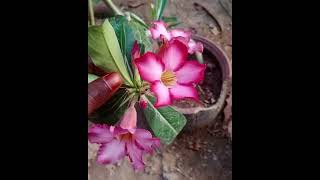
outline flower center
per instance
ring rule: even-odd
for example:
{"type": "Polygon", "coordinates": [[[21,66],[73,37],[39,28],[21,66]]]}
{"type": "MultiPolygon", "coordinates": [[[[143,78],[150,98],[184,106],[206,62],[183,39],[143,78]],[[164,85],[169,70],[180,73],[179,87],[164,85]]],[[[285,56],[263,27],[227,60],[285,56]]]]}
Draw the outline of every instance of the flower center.
{"type": "Polygon", "coordinates": [[[132,139],[132,134],[131,133],[128,133],[121,135],[121,139],[120,137],[121,141],[128,141],[132,139]]]}
{"type": "Polygon", "coordinates": [[[166,71],[162,73],[161,78],[162,83],[166,86],[174,86],[176,83],[177,79],[175,74],[173,73],[175,72],[170,71],[166,71]]]}

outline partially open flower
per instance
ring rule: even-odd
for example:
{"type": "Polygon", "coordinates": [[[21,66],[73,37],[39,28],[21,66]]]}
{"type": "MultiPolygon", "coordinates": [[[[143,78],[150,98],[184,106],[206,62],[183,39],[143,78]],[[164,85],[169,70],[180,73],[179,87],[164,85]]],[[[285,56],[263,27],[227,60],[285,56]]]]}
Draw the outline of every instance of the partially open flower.
{"type": "Polygon", "coordinates": [[[97,157],[97,162],[101,164],[114,164],[127,155],[130,159],[135,170],[144,170],[144,163],[142,157],[144,153],[152,153],[155,148],[160,146],[160,139],[151,137],[153,136],[149,131],[142,129],[136,129],[137,114],[135,109],[133,105],[131,105],[124,115],[121,121],[120,126],[112,126],[96,124],[90,127],[88,136],[90,143],[95,143],[100,144],[100,146],[97,157]]]}
{"type": "Polygon", "coordinates": [[[140,57],[140,49],[137,41],[135,41],[133,47],[131,51],[131,54],[132,60],[136,59],[140,57]]]}
{"type": "Polygon", "coordinates": [[[147,102],[145,100],[141,100],[140,99],[139,104],[142,109],[146,109],[147,107],[147,102]]]}
{"type": "Polygon", "coordinates": [[[150,33],[151,34],[153,39],[157,39],[159,38],[163,39],[164,38],[168,40],[172,39],[170,34],[167,30],[167,28],[166,24],[162,21],[155,21],[153,22],[152,23],[152,27],[149,29],[150,33]]]}
{"type": "Polygon", "coordinates": [[[188,47],[188,53],[193,54],[196,52],[200,52],[202,53],[204,48],[202,43],[198,42],[196,42],[192,39],[190,39],[190,42],[189,40],[188,45],[189,49],[188,47]]]}
{"type": "Polygon", "coordinates": [[[202,53],[203,51],[203,47],[202,43],[198,42],[195,42],[195,41],[191,39],[191,33],[192,32],[181,29],[177,29],[167,30],[167,25],[162,21],[156,21],[152,22],[152,25],[149,31],[153,39],[158,39],[165,40],[169,41],[173,39],[176,39],[184,43],[188,48],[188,53],[192,54],[196,52],[198,52],[202,53]]]}
{"type": "Polygon", "coordinates": [[[138,68],[140,75],[142,79],[151,83],[151,91],[155,93],[157,100],[155,104],[156,107],[170,105],[174,99],[192,98],[198,102],[198,95],[196,90],[194,86],[195,83],[199,83],[203,78],[206,65],[201,64],[196,61],[187,61],[186,59],[188,55],[188,50],[185,44],[178,40],[174,39],[161,47],[158,55],[148,52],[139,58],[135,60],[135,63],[138,68]]]}

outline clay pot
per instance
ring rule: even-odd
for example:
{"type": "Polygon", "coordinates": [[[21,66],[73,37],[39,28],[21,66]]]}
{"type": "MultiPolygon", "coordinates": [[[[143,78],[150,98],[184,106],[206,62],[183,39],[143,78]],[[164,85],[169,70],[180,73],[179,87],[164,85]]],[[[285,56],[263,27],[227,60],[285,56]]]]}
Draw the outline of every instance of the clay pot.
{"type": "Polygon", "coordinates": [[[213,58],[207,58],[204,60],[211,61],[217,61],[214,63],[220,65],[221,76],[222,82],[219,84],[222,84],[219,97],[213,105],[208,107],[200,107],[202,106],[184,108],[176,106],[172,107],[181,113],[184,114],[188,121],[185,127],[185,130],[191,130],[195,128],[200,128],[210,124],[213,124],[219,114],[223,108],[227,95],[230,90],[231,78],[231,65],[229,60],[227,56],[216,44],[205,38],[197,35],[195,35],[191,38],[197,41],[203,43],[204,49],[204,54],[208,54],[208,56],[213,58]]]}

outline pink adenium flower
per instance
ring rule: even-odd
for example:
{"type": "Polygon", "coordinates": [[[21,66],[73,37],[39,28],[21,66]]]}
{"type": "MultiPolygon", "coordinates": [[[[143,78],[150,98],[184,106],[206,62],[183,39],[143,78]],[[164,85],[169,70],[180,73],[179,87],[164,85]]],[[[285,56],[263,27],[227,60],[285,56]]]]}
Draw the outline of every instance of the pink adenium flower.
{"type": "Polygon", "coordinates": [[[152,26],[149,30],[150,33],[153,39],[158,39],[165,40],[169,41],[173,39],[176,39],[184,43],[188,48],[188,53],[192,54],[196,52],[198,52],[202,53],[203,51],[203,47],[202,43],[198,42],[195,42],[195,41],[191,39],[191,32],[180,29],[173,29],[168,31],[167,29],[167,25],[162,21],[154,21],[153,23],[152,21],[152,26]]]}
{"type": "Polygon", "coordinates": [[[159,38],[164,39],[170,40],[171,39],[171,35],[167,30],[167,25],[162,21],[154,21],[152,22],[152,26],[149,30],[153,39],[155,39],[155,40],[159,38]]]}
{"type": "Polygon", "coordinates": [[[189,46],[188,51],[188,53],[193,54],[196,52],[198,52],[202,53],[204,48],[202,43],[198,42],[196,42],[192,39],[190,39],[188,43],[188,48],[189,46]]]}
{"type": "Polygon", "coordinates": [[[144,169],[144,163],[142,159],[144,153],[152,153],[155,148],[160,146],[160,139],[157,138],[153,138],[151,133],[144,129],[140,129],[136,128],[137,114],[133,104],[131,105],[124,115],[121,121],[120,126],[112,126],[96,124],[90,127],[88,136],[90,143],[95,143],[100,144],[97,156],[97,162],[101,164],[114,164],[127,155],[130,159],[135,170],[139,171],[144,169]]]}
{"type": "Polygon", "coordinates": [[[201,64],[194,60],[192,61],[187,61],[188,52],[187,48],[184,43],[180,42],[179,40],[173,39],[162,46],[157,55],[151,52],[148,52],[139,58],[134,61],[139,71],[140,75],[142,79],[151,83],[151,91],[156,94],[157,100],[154,107],[164,106],[172,104],[173,100],[176,99],[191,98],[198,101],[198,95],[196,90],[194,86],[195,83],[199,83],[203,78],[206,65],[201,64]]]}

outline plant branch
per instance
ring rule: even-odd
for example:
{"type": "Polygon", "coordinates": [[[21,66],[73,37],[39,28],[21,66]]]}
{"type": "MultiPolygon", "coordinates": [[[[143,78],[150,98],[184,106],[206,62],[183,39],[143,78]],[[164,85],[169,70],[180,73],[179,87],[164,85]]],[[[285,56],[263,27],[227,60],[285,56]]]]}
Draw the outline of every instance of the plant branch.
{"type": "Polygon", "coordinates": [[[104,3],[111,8],[116,15],[122,15],[123,17],[124,13],[111,1],[113,0],[103,0],[104,3]]]}
{"type": "Polygon", "coordinates": [[[202,53],[198,52],[195,53],[197,59],[200,64],[204,64],[203,56],[202,53]]]}
{"type": "Polygon", "coordinates": [[[90,25],[95,25],[95,22],[94,13],[92,0],[88,0],[88,5],[89,17],[90,25]]]}
{"type": "Polygon", "coordinates": [[[131,17],[139,23],[146,28],[148,28],[148,25],[139,17],[135,14],[133,13],[129,13],[131,17]]]}

